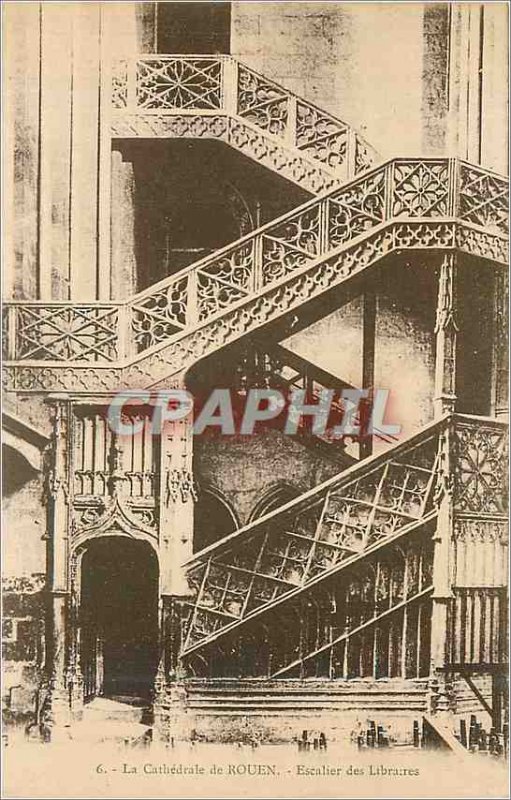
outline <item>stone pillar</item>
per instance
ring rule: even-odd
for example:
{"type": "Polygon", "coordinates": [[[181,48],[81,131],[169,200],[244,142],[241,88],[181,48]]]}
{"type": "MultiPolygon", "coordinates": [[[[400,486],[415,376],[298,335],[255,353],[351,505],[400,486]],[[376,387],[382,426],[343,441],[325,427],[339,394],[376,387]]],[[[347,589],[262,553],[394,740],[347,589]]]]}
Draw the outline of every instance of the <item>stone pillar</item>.
{"type": "Polygon", "coordinates": [[[42,711],[42,728],[44,735],[53,739],[61,737],[70,723],[70,704],[66,678],[68,618],[69,613],[68,538],[69,522],[67,456],[68,428],[70,420],[70,403],[65,397],[52,396],[51,400],[55,405],[54,420],[52,464],[48,488],[49,496],[47,537],[48,553],[47,575],[49,600],[48,613],[48,623],[49,641],[47,641],[46,664],[45,668],[47,685],[47,692],[42,711]]]}
{"type": "Polygon", "coordinates": [[[73,41],[72,16],[69,4],[53,4],[41,3],[41,43],[40,136],[39,227],[39,277],[40,299],[68,300],[70,296],[70,248],[72,113],[72,51],[73,41]]]}
{"type": "Polygon", "coordinates": [[[435,332],[436,336],[435,381],[434,406],[435,418],[439,419],[446,414],[454,411],[456,402],[456,342],[458,329],[455,321],[456,305],[456,254],[448,253],[443,257],[440,268],[435,332]]]}
{"type": "Polygon", "coordinates": [[[100,47],[101,41],[100,2],[70,4],[72,33],[71,140],[70,212],[69,225],[70,299],[79,302],[96,299],[98,279],[98,229],[100,118],[101,103],[100,92],[100,47]]]}
{"type": "Polygon", "coordinates": [[[509,403],[508,388],[508,327],[507,323],[508,307],[508,276],[505,270],[496,268],[494,274],[494,302],[492,356],[492,382],[491,415],[497,418],[507,420],[509,403]]]}
{"type": "Polygon", "coordinates": [[[133,58],[142,53],[155,51],[157,3],[129,3],[99,3],[101,20],[100,71],[98,85],[100,100],[98,153],[99,174],[98,179],[98,273],[97,298],[104,301],[123,299],[134,290],[134,273],[126,283],[122,282],[124,277],[129,277],[135,254],[130,253],[124,275],[120,276],[118,266],[115,260],[131,249],[130,233],[125,245],[120,245],[119,238],[127,236],[122,224],[127,223],[130,232],[133,223],[129,217],[129,213],[130,171],[131,167],[123,164],[124,170],[119,174],[119,159],[116,155],[112,161],[112,140],[110,130],[110,79],[112,62],[118,59],[133,58]],[[117,202],[120,198],[122,203],[121,218],[117,219],[118,208],[117,202]]]}
{"type": "Polygon", "coordinates": [[[451,457],[453,432],[452,421],[448,420],[440,436],[438,474],[435,501],[438,508],[437,525],[434,537],[432,614],[431,619],[431,648],[430,673],[434,698],[431,711],[449,711],[451,706],[450,687],[445,668],[449,661],[449,610],[453,596],[452,591],[452,545],[454,526],[454,496],[453,467],[451,457]]]}
{"type": "Polygon", "coordinates": [[[194,502],[196,498],[192,465],[193,448],[192,433],[192,417],[172,423],[167,423],[162,433],[161,446],[160,520],[160,546],[161,594],[181,597],[189,595],[189,588],[182,565],[193,553],[194,502]]]}
{"type": "MultiPolygon", "coordinates": [[[[372,408],[372,394],[374,389],[375,369],[376,325],[376,296],[373,290],[368,289],[364,292],[363,301],[363,342],[362,365],[362,388],[370,391],[368,401],[361,403],[362,428],[366,427],[371,418],[367,411],[372,408]]],[[[373,441],[372,436],[364,435],[360,443],[359,453],[361,459],[369,457],[373,450],[373,441]]]]}
{"type": "Polygon", "coordinates": [[[5,4],[3,11],[4,31],[4,73],[3,80],[4,102],[4,159],[3,163],[4,215],[4,243],[3,296],[7,299],[36,299],[38,295],[38,219],[39,137],[40,29],[40,9],[38,3],[5,4]]]}
{"type": "Polygon", "coordinates": [[[508,53],[507,20],[508,8],[502,3],[455,3],[451,10],[449,73],[448,153],[505,173],[508,165],[508,140],[507,107],[508,99],[507,76],[508,53]]]}
{"type": "Polygon", "coordinates": [[[174,739],[187,738],[185,729],[186,701],[186,690],[183,680],[184,672],[179,661],[179,652],[181,645],[181,640],[183,613],[183,598],[167,595],[162,595],[161,602],[161,620],[160,624],[161,640],[161,656],[155,681],[153,706],[155,735],[162,741],[168,742],[174,739]]]}
{"type": "Polygon", "coordinates": [[[508,77],[509,38],[507,34],[509,8],[503,3],[488,3],[484,3],[484,18],[482,68],[481,116],[482,120],[481,143],[481,165],[507,175],[509,168],[508,77]]]}
{"type": "Polygon", "coordinates": [[[169,739],[180,732],[185,700],[185,692],[182,680],[184,674],[179,659],[181,640],[183,602],[190,597],[190,588],[182,565],[193,553],[194,502],[196,498],[192,466],[193,450],[193,421],[190,414],[186,419],[171,423],[166,422],[161,438],[160,487],[160,571],[161,619],[160,623],[161,639],[160,663],[155,686],[155,712],[156,726],[162,738],[169,739]]]}
{"type": "Polygon", "coordinates": [[[122,153],[118,150],[113,150],[112,155],[111,186],[112,195],[111,200],[111,288],[110,293],[112,298],[118,300],[125,300],[137,292],[137,277],[134,230],[135,220],[135,184],[133,164],[128,161],[124,161],[122,153]]]}
{"type": "Polygon", "coordinates": [[[481,109],[480,102],[481,83],[480,66],[480,36],[482,5],[478,4],[456,4],[451,11],[448,126],[448,154],[475,162],[479,162],[480,148],[481,109]]]}

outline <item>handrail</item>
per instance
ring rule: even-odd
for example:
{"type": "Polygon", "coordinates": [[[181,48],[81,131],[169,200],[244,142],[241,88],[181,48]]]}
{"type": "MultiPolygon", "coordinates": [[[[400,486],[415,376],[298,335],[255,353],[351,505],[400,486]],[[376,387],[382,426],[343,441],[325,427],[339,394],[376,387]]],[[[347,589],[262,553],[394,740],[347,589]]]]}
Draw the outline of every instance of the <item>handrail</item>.
{"type": "Polygon", "coordinates": [[[506,422],[489,417],[456,413],[447,414],[440,419],[431,421],[420,428],[405,440],[387,449],[381,453],[374,454],[363,460],[352,465],[341,473],[333,476],[300,495],[292,499],[216,542],[197,552],[183,563],[184,567],[193,565],[197,562],[206,558],[214,551],[220,548],[227,548],[238,539],[246,535],[260,526],[264,526],[274,518],[288,512],[296,512],[308,507],[315,498],[319,498],[331,488],[339,488],[350,483],[354,475],[357,479],[380,467],[391,458],[399,457],[410,448],[414,448],[428,439],[435,432],[439,433],[452,423],[460,422],[462,424],[478,423],[503,430],[508,427],[506,422]]]}
{"type": "Polygon", "coordinates": [[[318,198],[311,200],[130,298],[126,303],[93,303],[82,304],[34,301],[6,303],[7,316],[5,337],[8,343],[7,360],[72,362],[76,344],[76,360],[86,363],[117,362],[132,363],[196,329],[261,293],[317,263],[394,221],[438,222],[455,220],[507,240],[507,180],[501,176],[454,159],[431,158],[402,158],[392,159],[318,198]],[[58,314],[67,311],[71,317],[65,321],[70,352],[52,352],[52,341],[62,342],[58,314]],[[94,316],[116,312],[107,322],[94,316]],[[42,342],[39,359],[33,342],[42,342]],[[33,316],[23,317],[31,309],[35,311],[33,316]],[[126,349],[120,350],[120,341],[125,341],[126,349]],[[42,312],[39,320],[36,314],[38,307],[42,312]],[[92,342],[97,332],[98,344],[92,342]]]}
{"type": "Polygon", "coordinates": [[[441,433],[451,422],[451,416],[447,416],[432,423],[406,441],[341,473],[241,530],[229,535],[200,552],[184,564],[194,596],[188,603],[192,608],[181,653],[186,656],[271,609],[275,608],[382,548],[429,525],[439,512],[434,502],[442,446],[441,433]],[[404,487],[396,494],[396,485],[404,487]]]}
{"type": "Polygon", "coordinates": [[[359,463],[198,553],[184,564],[193,594],[185,603],[191,610],[180,655],[187,657],[243,625],[289,601],[378,551],[433,524],[444,497],[455,515],[483,507],[489,490],[484,482],[475,499],[467,488],[467,476],[472,476],[471,467],[464,466],[474,448],[487,456],[490,448],[492,463],[499,474],[506,464],[505,436],[493,434],[506,428],[504,422],[448,413],[395,447],[359,463]],[[453,479],[453,493],[446,494],[444,483],[446,460],[451,452],[456,454],[454,470],[448,470],[453,479]]]}
{"type": "Polygon", "coordinates": [[[224,54],[141,54],[117,59],[112,62],[112,109],[116,114],[135,113],[181,114],[190,110],[202,113],[223,113],[238,119],[252,121],[260,131],[297,148],[334,172],[338,171],[329,164],[330,159],[341,162],[345,170],[357,172],[357,152],[349,151],[363,149],[365,156],[362,169],[377,155],[375,149],[350,125],[232,56],[224,54]],[[356,148],[350,147],[348,140],[351,136],[356,148]],[[325,139],[331,143],[330,150],[324,146],[325,139]],[[319,122],[320,131],[314,130],[319,122]],[[306,151],[313,147],[312,155],[306,151]],[[315,148],[320,139],[321,147],[315,148]],[[303,114],[308,111],[309,119],[303,114]]]}
{"type": "Polygon", "coordinates": [[[440,420],[435,420],[422,427],[410,437],[405,440],[381,453],[374,454],[363,460],[352,465],[341,473],[331,477],[309,490],[253,521],[216,542],[199,551],[182,564],[186,567],[195,566],[197,562],[209,557],[212,552],[229,547],[237,540],[242,538],[258,527],[263,526],[276,517],[289,512],[295,513],[308,507],[317,497],[318,501],[328,490],[349,484],[355,475],[357,479],[377,469],[390,459],[401,455],[412,447],[414,448],[428,439],[431,434],[442,429],[447,425],[449,417],[445,416],[440,420]]]}

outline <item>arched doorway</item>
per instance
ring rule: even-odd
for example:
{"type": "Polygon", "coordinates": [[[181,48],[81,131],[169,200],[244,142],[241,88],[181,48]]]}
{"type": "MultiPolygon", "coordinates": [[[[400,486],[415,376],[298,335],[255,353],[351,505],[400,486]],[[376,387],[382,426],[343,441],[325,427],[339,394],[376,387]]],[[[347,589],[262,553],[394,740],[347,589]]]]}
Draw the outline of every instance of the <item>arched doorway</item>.
{"type": "Polygon", "coordinates": [[[86,701],[98,695],[120,699],[124,697],[148,698],[153,684],[158,658],[158,565],[156,555],[148,543],[121,536],[110,536],[90,542],[83,556],[81,569],[80,636],[80,654],[86,701]]]}

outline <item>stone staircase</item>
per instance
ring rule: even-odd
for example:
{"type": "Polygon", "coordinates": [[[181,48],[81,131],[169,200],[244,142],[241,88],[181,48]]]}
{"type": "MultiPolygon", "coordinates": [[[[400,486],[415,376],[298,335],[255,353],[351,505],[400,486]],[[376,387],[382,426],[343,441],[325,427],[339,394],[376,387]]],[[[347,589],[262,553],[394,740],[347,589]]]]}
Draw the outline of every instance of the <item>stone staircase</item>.
{"type": "Polygon", "coordinates": [[[179,734],[192,739],[256,744],[260,741],[277,743],[297,740],[306,729],[311,740],[322,731],[330,742],[335,741],[349,743],[354,731],[369,720],[383,721],[390,727],[398,745],[411,745],[413,737],[413,717],[419,721],[428,708],[428,680],[392,681],[343,681],[228,679],[187,679],[183,686],[184,712],[179,716],[179,734]]]}
{"type": "MultiPolygon", "coordinates": [[[[435,484],[441,423],[428,426],[419,434],[378,456],[364,460],[305,494],[196,554],[186,564],[190,583],[195,595],[188,617],[182,650],[185,659],[223,637],[230,636],[247,622],[278,607],[285,609],[287,601],[298,602],[300,595],[309,590],[316,591],[322,580],[331,578],[373,552],[426,525],[435,517],[436,509],[432,501],[435,484]]],[[[275,675],[291,670],[295,664],[291,663],[272,667],[275,675]]],[[[426,579],[414,588],[419,595],[429,592],[429,585],[426,579]]],[[[392,604],[381,612],[392,610],[392,604]]]]}
{"type": "Polygon", "coordinates": [[[228,57],[190,57],[157,55],[118,64],[113,71],[111,136],[220,138],[285,177],[291,151],[295,180],[303,186],[311,168],[329,172],[328,180],[315,181],[307,188],[319,196],[131,298],[128,302],[9,302],[4,307],[4,372],[7,388],[19,392],[63,391],[110,392],[123,387],[148,388],[184,372],[202,358],[277,321],[283,321],[392,254],[406,251],[463,252],[499,263],[507,263],[507,179],[461,160],[441,158],[396,158],[374,168],[372,151],[348,125],[228,57]],[[264,144],[251,150],[230,135],[237,125],[254,131],[264,144]],[[266,161],[268,147],[279,154],[266,161]]]}

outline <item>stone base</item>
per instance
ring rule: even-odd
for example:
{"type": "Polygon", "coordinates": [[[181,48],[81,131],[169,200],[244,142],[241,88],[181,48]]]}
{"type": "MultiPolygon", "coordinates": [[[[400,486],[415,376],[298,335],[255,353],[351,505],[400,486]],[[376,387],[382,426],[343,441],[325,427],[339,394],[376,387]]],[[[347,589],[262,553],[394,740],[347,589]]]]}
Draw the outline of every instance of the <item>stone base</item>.
{"type": "Polygon", "coordinates": [[[214,742],[245,743],[249,744],[289,742],[301,737],[304,730],[309,731],[309,739],[323,732],[329,741],[347,741],[361,731],[366,729],[370,721],[383,725],[398,743],[411,745],[413,741],[413,723],[420,720],[428,710],[429,688],[427,679],[411,680],[392,679],[377,681],[366,680],[334,681],[325,680],[188,679],[170,684],[160,692],[155,705],[155,737],[164,741],[192,740],[214,742]]]}

